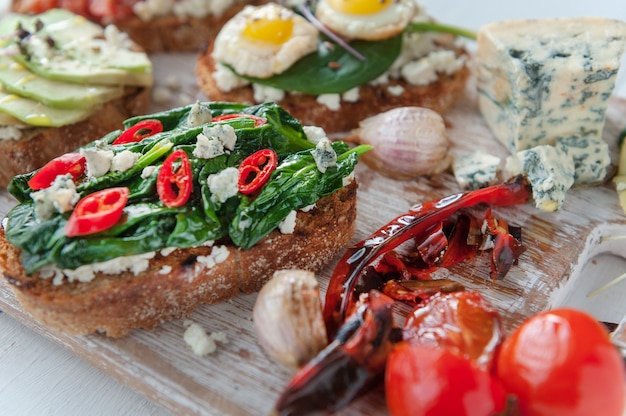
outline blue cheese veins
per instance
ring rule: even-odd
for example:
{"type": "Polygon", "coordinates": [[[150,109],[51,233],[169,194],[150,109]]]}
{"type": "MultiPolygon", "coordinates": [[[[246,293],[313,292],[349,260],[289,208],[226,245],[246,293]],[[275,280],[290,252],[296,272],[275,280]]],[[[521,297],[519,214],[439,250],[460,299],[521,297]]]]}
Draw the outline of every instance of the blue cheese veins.
{"type": "Polygon", "coordinates": [[[506,169],[511,174],[523,173],[531,184],[533,197],[536,207],[545,211],[555,211],[561,208],[567,191],[571,188],[574,183],[575,167],[573,158],[557,147],[548,145],[543,145],[519,152],[508,159],[506,169]]]}
{"type": "Polygon", "coordinates": [[[317,144],[315,149],[311,151],[317,167],[320,172],[325,173],[327,169],[336,166],[337,155],[333,148],[332,148],[330,140],[326,137],[319,140],[317,144]]]}
{"type": "Polygon", "coordinates": [[[455,158],[452,166],[455,178],[462,189],[471,190],[482,188],[494,184],[498,181],[499,167],[501,162],[501,158],[482,152],[476,152],[455,158]]]}
{"type": "Polygon", "coordinates": [[[608,144],[601,139],[595,136],[588,137],[575,137],[559,138],[557,141],[557,146],[573,159],[575,167],[575,185],[600,183],[604,180],[611,162],[610,152],[608,144]]]}
{"type": "Polygon", "coordinates": [[[585,137],[600,139],[604,124],[608,100],[614,88],[626,42],[626,22],[600,18],[564,18],[556,19],[506,21],[483,26],[478,36],[478,79],[479,107],[487,123],[497,138],[513,152],[547,144],[555,145],[558,137],[585,137]]]}

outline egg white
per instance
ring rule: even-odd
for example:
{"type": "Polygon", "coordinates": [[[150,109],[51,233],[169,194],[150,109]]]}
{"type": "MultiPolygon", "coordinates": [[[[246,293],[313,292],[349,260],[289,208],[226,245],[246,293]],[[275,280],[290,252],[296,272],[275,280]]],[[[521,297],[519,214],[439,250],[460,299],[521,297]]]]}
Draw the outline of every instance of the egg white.
{"type": "Polygon", "coordinates": [[[337,10],[330,4],[328,0],[320,0],[317,4],[315,13],[317,18],[326,26],[338,35],[348,39],[356,39],[372,41],[386,39],[399,34],[405,29],[408,24],[419,11],[419,8],[414,0],[384,0],[392,3],[379,12],[370,14],[350,14],[337,10]]]}
{"type": "Polygon", "coordinates": [[[269,3],[261,6],[247,6],[223,26],[215,40],[213,56],[216,62],[229,65],[239,74],[259,78],[267,78],[283,72],[304,56],[316,50],[319,32],[311,23],[291,10],[273,3],[269,3]],[[285,42],[280,44],[248,38],[243,33],[248,23],[257,19],[277,19],[275,18],[293,19],[293,31],[291,37],[285,42]]]}

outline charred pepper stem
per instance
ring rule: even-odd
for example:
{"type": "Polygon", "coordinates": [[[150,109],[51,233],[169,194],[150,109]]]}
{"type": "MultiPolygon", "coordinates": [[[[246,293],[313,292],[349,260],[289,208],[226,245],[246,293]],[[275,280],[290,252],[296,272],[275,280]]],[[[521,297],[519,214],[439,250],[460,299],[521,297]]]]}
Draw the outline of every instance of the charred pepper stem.
{"type": "Polygon", "coordinates": [[[356,302],[354,295],[354,290],[361,272],[381,255],[397,247],[404,242],[421,235],[459,210],[482,204],[487,204],[491,206],[508,206],[526,203],[531,198],[531,192],[528,184],[524,177],[518,176],[505,183],[478,190],[459,193],[412,207],[408,213],[399,216],[375,232],[368,238],[347,249],[335,268],[330,280],[325,299],[324,316],[329,339],[333,339],[339,327],[351,312],[356,302]]]}

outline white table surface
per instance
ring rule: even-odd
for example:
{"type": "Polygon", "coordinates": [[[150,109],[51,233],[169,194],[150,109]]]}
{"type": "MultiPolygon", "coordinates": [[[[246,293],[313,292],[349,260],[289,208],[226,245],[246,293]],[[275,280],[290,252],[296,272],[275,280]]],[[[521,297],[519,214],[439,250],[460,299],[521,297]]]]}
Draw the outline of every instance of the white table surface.
{"type": "MultiPolygon", "coordinates": [[[[5,313],[0,313],[0,414],[14,416],[29,415],[146,415],[165,416],[170,414],[157,405],[20,324],[5,313]]],[[[428,11],[440,21],[475,29],[488,22],[512,18],[562,17],[569,16],[603,16],[626,20],[626,0],[527,0],[523,2],[513,2],[498,0],[455,1],[445,0],[421,0],[428,11]]],[[[626,271],[626,260],[610,257],[604,257],[588,266],[596,273],[605,273],[616,276],[626,271]]],[[[621,71],[616,94],[626,98],[626,71],[621,71]]],[[[595,313],[598,305],[578,303],[585,297],[571,296],[570,302],[595,313]]],[[[6,4],[6,0],[0,0],[0,11],[6,4]]]]}

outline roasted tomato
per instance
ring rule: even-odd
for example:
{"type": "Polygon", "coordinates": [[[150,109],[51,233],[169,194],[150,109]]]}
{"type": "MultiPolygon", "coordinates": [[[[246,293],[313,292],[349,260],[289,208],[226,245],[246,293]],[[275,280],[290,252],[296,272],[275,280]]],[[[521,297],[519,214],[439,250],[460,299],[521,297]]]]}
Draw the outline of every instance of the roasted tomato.
{"type": "Polygon", "coordinates": [[[591,316],[583,312],[571,309],[560,309],[539,314],[528,319],[503,342],[497,361],[497,374],[507,391],[517,396],[522,416],[580,416],[587,415],[622,416],[624,411],[626,384],[626,375],[622,358],[617,349],[611,344],[606,330],[591,316]]]}
{"type": "Polygon", "coordinates": [[[471,416],[486,416],[502,414],[506,407],[506,394],[501,384],[488,372],[478,367],[471,362],[448,349],[404,342],[395,347],[388,358],[385,376],[385,388],[387,405],[391,416],[471,416]]]}
{"type": "Polygon", "coordinates": [[[417,307],[407,317],[403,330],[403,338],[408,342],[449,349],[458,355],[468,359],[483,369],[490,369],[496,349],[502,341],[504,332],[500,316],[496,309],[476,291],[463,291],[438,295],[431,298],[422,306],[417,307]]]}

